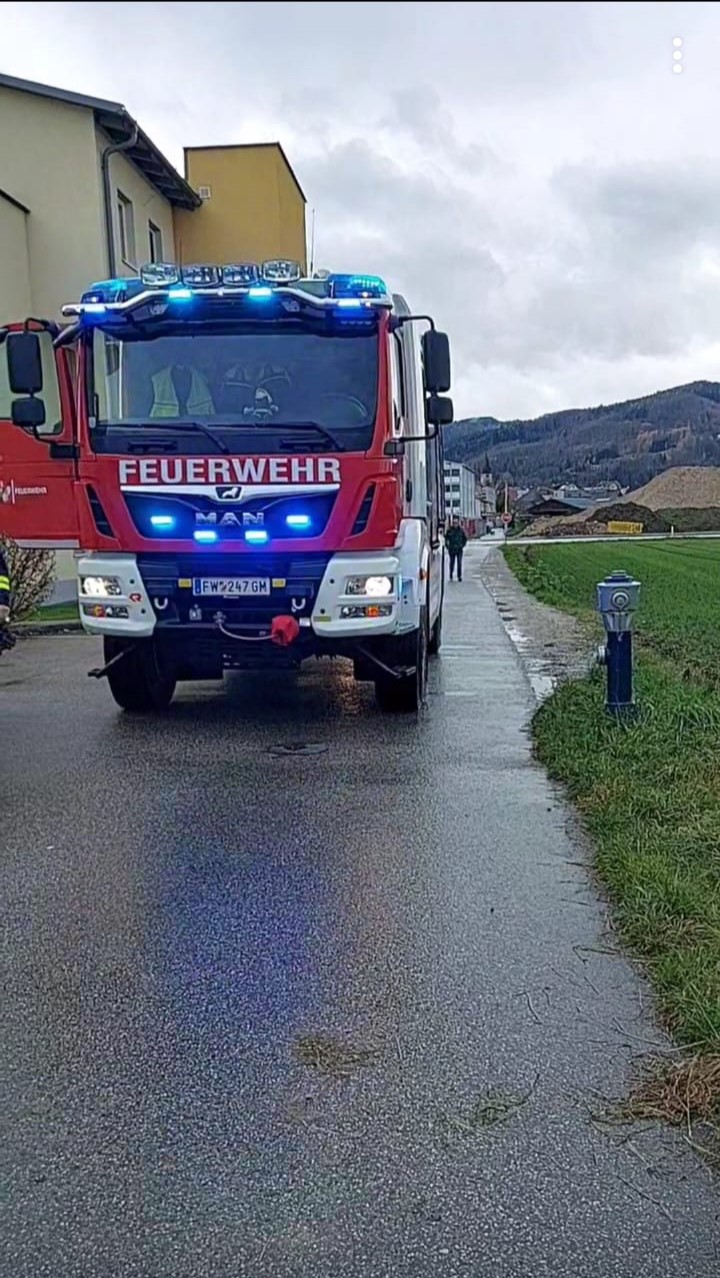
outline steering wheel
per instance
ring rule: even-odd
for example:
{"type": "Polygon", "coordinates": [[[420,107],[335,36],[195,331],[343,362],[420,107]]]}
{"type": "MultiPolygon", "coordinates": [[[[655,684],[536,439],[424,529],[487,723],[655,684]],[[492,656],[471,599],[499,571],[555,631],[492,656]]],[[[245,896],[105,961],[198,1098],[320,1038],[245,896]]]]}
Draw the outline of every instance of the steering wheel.
{"type": "Polygon", "coordinates": [[[358,425],[367,420],[368,414],[366,406],[358,397],[348,394],[331,392],[327,392],[319,397],[319,405],[323,405],[325,401],[329,401],[328,406],[328,412],[333,412],[333,401],[338,407],[343,406],[347,412],[347,405],[352,406],[358,417],[358,425]]]}

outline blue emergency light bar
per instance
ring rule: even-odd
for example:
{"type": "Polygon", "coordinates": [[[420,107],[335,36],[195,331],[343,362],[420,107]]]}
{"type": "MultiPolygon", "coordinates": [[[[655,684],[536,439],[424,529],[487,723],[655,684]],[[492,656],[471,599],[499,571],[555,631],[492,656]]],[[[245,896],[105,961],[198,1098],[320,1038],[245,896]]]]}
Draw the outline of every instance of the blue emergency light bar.
{"type": "Polygon", "coordinates": [[[348,310],[393,305],[386,284],[380,276],[319,272],[311,279],[303,279],[301,263],[288,259],[275,259],[257,263],[234,263],[222,265],[200,263],[182,266],[171,263],[151,263],[142,268],[138,277],[117,278],[96,282],[83,292],[80,303],[63,307],[63,314],[94,316],[97,323],[109,311],[121,311],[154,302],[154,296],[160,305],[182,301],[191,302],[196,295],[244,295],[251,301],[269,299],[278,291],[286,310],[299,309],[303,301],[320,306],[348,310]]]}
{"type": "Polygon", "coordinates": [[[145,290],[142,279],[132,278],[117,278],[96,282],[90,285],[88,290],[82,293],[81,304],[109,304],[126,302],[145,290]]]}
{"type": "Polygon", "coordinates": [[[342,298],[353,298],[371,300],[388,296],[388,290],[383,278],[376,276],[364,275],[330,274],[328,281],[330,296],[337,299],[342,298]]]}

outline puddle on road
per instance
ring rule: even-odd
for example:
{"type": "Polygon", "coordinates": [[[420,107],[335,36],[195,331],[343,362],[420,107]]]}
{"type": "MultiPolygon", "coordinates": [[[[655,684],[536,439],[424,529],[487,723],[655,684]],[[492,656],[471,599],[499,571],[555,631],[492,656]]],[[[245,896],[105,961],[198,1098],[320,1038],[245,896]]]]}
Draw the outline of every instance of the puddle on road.
{"type": "Polygon", "coordinates": [[[548,673],[547,664],[542,660],[528,656],[528,649],[532,643],[531,639],[520,630],[513,618],[503,616],[501,611],[500,616],[507,634],[522,659],[524,668],[536,698],[540,703],[548,698],[554,691],[557,685],[557,680],[552,674],[548,673]]]}

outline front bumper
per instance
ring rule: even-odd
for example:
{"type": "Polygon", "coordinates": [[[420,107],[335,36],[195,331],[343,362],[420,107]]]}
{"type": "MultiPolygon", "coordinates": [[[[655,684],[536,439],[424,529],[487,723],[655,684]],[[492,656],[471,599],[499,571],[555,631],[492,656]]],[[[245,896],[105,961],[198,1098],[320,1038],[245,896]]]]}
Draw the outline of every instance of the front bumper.
{"type": "Polygon", "coordinates": [[[297,619],[305,647],[315,639],[321,648],[333,642],[404,633],[418,627],[424,581],[418,545],[412,545],[413,529],[406,530],[397,547],[390,551],[329,555],[325,553],[279,557],[268,554],[245,556],[206,554],[89,555],[78,560],[79,577],[113,577],[119,584],[119,594],[106,598],[79,592],[81,622],[88,633],[144,638],[155,634],[206,635],[217,631],[217,614],[222,614],[224,626],[257,637],[267,634],[273,617],[289,613],[297,619]],[[198,598],[193,591],[193,579],[201,576],[224,577],[252,576],[270,579],[271,594],[228,599],[220,596],[198,598]],[[352,577],[389,577],[393,583],[392,593],[386,596],[347,594],[347,580],[352,577]],[[342,615],[349,609],[365,611],[363,615],[342,615]]]}

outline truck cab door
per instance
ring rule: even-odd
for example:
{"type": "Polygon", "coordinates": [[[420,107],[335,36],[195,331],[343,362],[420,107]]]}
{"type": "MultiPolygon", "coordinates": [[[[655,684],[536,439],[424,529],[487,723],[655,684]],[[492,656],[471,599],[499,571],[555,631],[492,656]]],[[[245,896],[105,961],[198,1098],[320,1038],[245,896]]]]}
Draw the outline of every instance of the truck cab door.
{"type": "Polygon", "coordinates": [[[26,548],[79,548],[78,516],[76,500],[76,430],[74,398],[67,352],[54,349],[52,333],[28,323],[0,329],[0,533],[26,548]]]}

